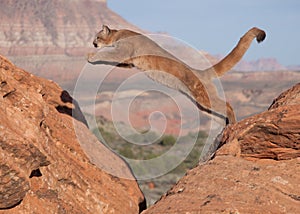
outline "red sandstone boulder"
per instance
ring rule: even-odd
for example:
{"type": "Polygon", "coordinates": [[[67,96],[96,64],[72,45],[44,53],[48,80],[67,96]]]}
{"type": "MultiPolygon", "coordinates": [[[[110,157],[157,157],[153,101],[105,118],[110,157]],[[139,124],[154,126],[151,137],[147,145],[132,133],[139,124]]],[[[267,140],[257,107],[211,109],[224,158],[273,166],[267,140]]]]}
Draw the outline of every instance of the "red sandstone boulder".
{"type": "Polygon", "coordinates": [[[95,136],[88,130],[86,122],[79,108],[67,92],[62,90],[58,85],[50,81],[32,75],[16,67],[6,59],[0,56],[0,213],[138,213],[145,203],[143,195],[129,169],[122,159],[118,157],[97,140],[95,136]],[[114,170],[113,176],[106,171],[110,168],[114,170]],[[90,160],[96,157],[97,161],[91,164],[90,160]],[[82,148],[88,153],[88,157],[82,148]]]}
{"type": "Polygon", "coordinates": [[[300,106],[300,83],[289,90],[283,93],[275,100],[268,110],[262,113],[245,119],[225,129],[221,143],[221,147],[216,153],[215,158],[204,164],[198,166],[189,172],[167,193],[154,205],[142,213],[148,214],[151,213],[155,214],[160,213],[300,213],[300,116],[299,112],[300,106]]]}

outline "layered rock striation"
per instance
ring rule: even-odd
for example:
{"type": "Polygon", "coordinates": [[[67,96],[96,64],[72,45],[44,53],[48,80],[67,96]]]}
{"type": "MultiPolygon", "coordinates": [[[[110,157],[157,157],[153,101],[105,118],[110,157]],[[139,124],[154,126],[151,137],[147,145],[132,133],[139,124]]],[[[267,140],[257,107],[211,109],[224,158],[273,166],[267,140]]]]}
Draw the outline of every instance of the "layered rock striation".
{"type": "Polygon", "coordinates": [[[190,171],[170,190],[154,205],[142,213],[263,213],[300,213],[300,207],[300,117],[299,113],[300,105],[300,84],[296,84],[295,86],[283,93],[275,100],[267,111],[261,113],[245,119],[225,129],[221,143],[222,147],[218,149],[214,158],[206,163],[200,165],[190,171]]]}
{"type": "Polygon", "coordinates": [[[107,7],[105,0],[68,0],[64,1],[56,0],[25,0],[21,1],[15,0],[2,0],[0,10],[0,17],[1,21],[0,26],[0,54],[8,56],[13,63],[40,76],[52,79],[61,84],[68,82],[77,78],[86,61],[85,59],[88,52],[94,51],[92,43],[96,32],[99,31],[104,23],[114,28],[129,28],[140,32],[140,30],[126,21],[107,7]]]}

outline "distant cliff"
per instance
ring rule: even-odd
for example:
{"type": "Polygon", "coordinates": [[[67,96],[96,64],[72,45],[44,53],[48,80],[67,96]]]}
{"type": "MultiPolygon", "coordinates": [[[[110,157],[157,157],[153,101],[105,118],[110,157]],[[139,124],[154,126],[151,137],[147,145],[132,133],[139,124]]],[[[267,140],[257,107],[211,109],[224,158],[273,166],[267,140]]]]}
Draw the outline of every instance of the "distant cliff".
{"type": "Polygon", "coordinates": [[[236,65],[234,69],[234,70],[241,71],[279,71],[286,70],[290,69],[282,65],[274,58],[262,58],[257,60],[251,61],[247,61],[243,60],[236,65]]]}
{"type": "Polygon", "coordinates": [[[107,24],[114,28],[129,28],[137,31],[141,31],[136,27],[129,23],[108,8],[105,0],[24,0],[20,1],[16,0],[2,0],[0,10],[0,54],[6,55],[17,65],[41,76],[55,80],[61,84],[66,80],[75,79],[85,63],[85,55],[93,48],[92,43],[95,33],[101,28],[102,24],[107,24]]]}
{"type": "MultiPolygon", "coordinates": [[[[276,71],[291,70],[296,71],[300,70],[298,66],[290,66],[286,67],[282,65],[278,62],[276,58],[260,58],[260,59],[248,61],[242,59],[241,61],[234,66],[232,70],[239,71],[243,71],[247,72],[252,71],[276,71]]],[[[208,53],[204,53],[209,56],[207,56],[208,60],[213,64],[217,63],[220,60],[225,56],[217,55],[209,55],[208,53]]]]}
{"type": "Polygon", "coordinates": [[[53,55],[57,54],[78,55],[83,53],[84,48],[90,47],[91,43],[96,31],[100,28],[102,24],[108,24],[114,27],[120,28],[124,27],[139,30],[106,7],[106,1],[87,0],[83,1],[77,0],[68,0],[64,1],[56,0],[25,0],[21,1],[15,0],[2,0],[1,4],[0,13],[1,24],[0,41],[1,52],[12,56],[23,55],[33,55],[48,54],[53,55]]]}

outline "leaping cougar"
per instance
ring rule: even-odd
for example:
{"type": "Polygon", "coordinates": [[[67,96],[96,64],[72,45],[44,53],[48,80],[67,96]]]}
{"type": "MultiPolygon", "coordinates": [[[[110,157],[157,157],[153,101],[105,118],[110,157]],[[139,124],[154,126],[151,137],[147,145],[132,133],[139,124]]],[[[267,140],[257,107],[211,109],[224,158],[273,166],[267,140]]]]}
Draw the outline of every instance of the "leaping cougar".
{"type": "Polygon", "coordinates": [[[249,30],[239,41],[235,48],[224,58],[219,62],[206,70],[199,70],[192,68],[161,47],[151,39],[139,33],[125,29],[119,30],[111,29],[107,26],[103,25],[102,30],[96,34],[96,37],[93,43],[96,48],[101,48],[98,52],[88,54],[88,62],[95,64],[111,64],[111,65],[135,67],[145,72],[149,77],[158,82],[181,92],[190,98],[196,104],[199,109],[223,119],[228,123],[235,123],[236,119],[232,108],[229,103],[221,99],[218,95],[212,79],[225,73],[231,69],[242,57],[249,47],[254,37],[259,42],[263,41],[266,35],[264,31],[255,27],[249,30]]]}

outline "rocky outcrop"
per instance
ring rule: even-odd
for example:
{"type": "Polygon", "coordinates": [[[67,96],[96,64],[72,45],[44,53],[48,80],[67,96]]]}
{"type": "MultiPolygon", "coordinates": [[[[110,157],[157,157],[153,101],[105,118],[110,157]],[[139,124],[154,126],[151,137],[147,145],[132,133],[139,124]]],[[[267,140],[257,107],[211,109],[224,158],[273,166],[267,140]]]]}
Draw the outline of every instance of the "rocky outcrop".
{"type": "Polygon", "coordinates": [[[277,98],[273,102],[267,111],[244,120],[234,125],[229,127],[224,131],[221,145],[226,144],[218,153],[223,153],[226,147],[231,147],[234,143],[238,148],[236,152],[238,155],[245,158],[252,158],[282,160],[291,159],[300,157],[300,117],[299,113],[300,105],[300,84],[295,85],[295,86],[283,93],[277,98]]]}
{"type": "Polygon", "coordinates": [[[226,128],[221,141],[221,146],[213,159],[204,164],[198,166],[192,170],[184,177],[153,206],[142,213],[238,213],[300,213],[300,187],[299,189],[300,171],[300,117],[299,113],[300,105],[300,84],[294,85],[294,87],[283,93],[275,100],[268,110],[260,114],[252,116],[226,128]]]}
{"type": "Polygon", "coordinates": [[[138,213],[145,203],[143,195],[140,190],[129,169],[122,159],[118,157],[97,140],[89,131],[85,120],[79,108],[67,92],[62,90],[56,83],[32,75],[16,67],[6,59],[0,56],[0,184],[0,213],[128,213],[138,213]],[[114,170],[114,174],[110,174],[106,171],[110,168],[114,170]],[[99,160],[91,163],[93,159],[99,160]]]}

